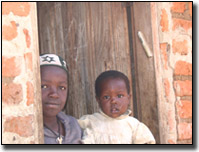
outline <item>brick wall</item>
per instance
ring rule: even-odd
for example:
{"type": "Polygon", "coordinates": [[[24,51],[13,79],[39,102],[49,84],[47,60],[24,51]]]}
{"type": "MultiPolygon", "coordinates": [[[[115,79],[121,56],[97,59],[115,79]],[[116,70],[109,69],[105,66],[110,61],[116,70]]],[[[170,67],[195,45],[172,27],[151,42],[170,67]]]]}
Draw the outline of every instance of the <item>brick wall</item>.
{"type": "MultiPolygon", "coordinates": [[[[159,106],[159,110],[161,134],[161,139],[162,143],[179,144],[188,144],[192,143],[192,2],[161,2],[153,4],[152,3],[152,7],[156,12],[152,14],[154,19],[157,14],[157,24],[158,31],[157,35],[154,39],[157,44],[155,45],[160,47],[155,51],[155,58],[157,64],[158,62],[160,67],[156,66],[157,70],[159,70],[156,76],[162,77],[158,79],[159,90],[159,94],[160,94],[158,106],[159,106]],[[159,54],[160,58],[157,57],[159,54]]],[[[152,30],[157,30],[155,28],[152,30]]]]}
{"type": "Polygon", "coordinates": [[[38,48],[37,17],[36,10],[36,3],[22,2],[2,2],[2,144],[26,144],[43,143],[43,134],[42,121],[40,93],[40,80],[38,59],[39,55],[38,48]]]}
{"type": "MultiPolygon", "coordinates": [[[[40,89],[40,80],[38,58],[39,54],[38,49],[38,42],[36,4],[35,2],[2,2],[2,134],[2,143],[5,144],[43,143],[43,125],[41,108],[40,89]]],[[[158,3],[152,3],[152,19],[154,51],[154,58],[156,71],[156,75],[159,116],[160,134],[161,143],[179,144],[184,143],[192,143],[192,2],[160,2],[158,3]]]]}

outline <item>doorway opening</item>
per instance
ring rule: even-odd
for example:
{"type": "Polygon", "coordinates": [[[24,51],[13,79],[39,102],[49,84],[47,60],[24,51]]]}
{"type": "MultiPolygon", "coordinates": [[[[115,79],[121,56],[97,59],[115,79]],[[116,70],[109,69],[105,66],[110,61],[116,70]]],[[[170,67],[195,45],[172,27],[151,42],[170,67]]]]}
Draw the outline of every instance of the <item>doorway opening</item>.
{"type": "Polygon", "coordinates": [[[117,70],[122,72],[127,75],[130,80],[132,98],[130,104],[130,108],[133,112],[133,116],[137,118],[149,127],[156,139],[156,142],[159,143],[159,137],[158,114],[155,81],[155,72],[153,58],[148,58],[145,53],[142,45],[137,35],[137,31],[142,31],[146,37],[146,41],[148,42],[151,49],[153,48],[152,41],[150,2],[64,2],[37,2],[38,19],[39,39],[40,53],[54,53],[61,56],[66,60],[69,67],[69,96],[66,108],[63,110],[68,114],[78,118],[86,114],[91,114],[98,111],[99,107],[96,101],[94,88],[95,80],[100,73],[106,70],[117,70]]]}

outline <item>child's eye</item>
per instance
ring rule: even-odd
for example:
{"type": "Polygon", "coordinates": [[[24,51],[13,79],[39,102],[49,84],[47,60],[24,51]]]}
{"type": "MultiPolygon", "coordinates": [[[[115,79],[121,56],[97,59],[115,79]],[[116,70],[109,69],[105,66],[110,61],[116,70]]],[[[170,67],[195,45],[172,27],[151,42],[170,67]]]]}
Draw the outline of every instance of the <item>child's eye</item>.
{"type": "Polygon", "coordinates": [[[62,86],[60,86],[61,91],[62,90],[66,90],[66,87],[62,86]]]}
{"type": "Polygon", "coordinates": [[[104,96],[103,99],[105,100],[107,100],[111,97],[109,96],[104,96]]]}
{"type": "Polygon", "coordinates": [[[46,89],[47,87],[47,85],[41,85],[42,90],[43,89],[46,89]]]}
{"type": "Polygon", "coordinates": [[[121,98],[125,95],[120,94],[118,94],[118,98],[121,98]]]}

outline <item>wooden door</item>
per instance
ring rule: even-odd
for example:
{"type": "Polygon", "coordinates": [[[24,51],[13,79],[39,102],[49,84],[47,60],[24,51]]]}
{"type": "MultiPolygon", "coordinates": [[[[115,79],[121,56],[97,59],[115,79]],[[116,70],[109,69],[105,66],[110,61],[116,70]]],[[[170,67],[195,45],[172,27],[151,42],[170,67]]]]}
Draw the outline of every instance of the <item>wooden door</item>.
{"type": "Polygon", "coordinates": [[[150,49],[151,54],[153,55],[152,29],[151,24],[151,6],[150,2],[134,2],[127,5],[129,21],[129,31],[132,31],[132,40],[133,44],[132,53],[132,59],[134,67],[133,71],[135,76],[134,82],[134,90],[136,90],[134,97],[134,102],[134,106],[136,110],[134,112],[138,119],[144,123],[149,127],[153,134],[155,138],[157,143],[160,143],[159,132],[158,108],[157,105],[157,96],[155,76],[154,56],[148,57],[146,52],[138,36],[138,32],[141,31],[150,49]]]}
{"type": "Polygon", "coordinates": [[[76,117],[77,118],[85,114],[90,114],[98,111],[99,107],[95,99],[94,85],[96,77],[103,71],[111,69],[119,70],[127,75],[130,81],[132,98],[130,102],[130,108],[133,112],[133,115],[149,127],[156,139],[157,143],[159,143],[159,133],[157,107],[155,80],[155,73],[153,57],[149,59],[146,55],[137,34],[139,30],[145,35],[151,49],[153,49],[152,42],[151,22],[150,11],[150,2],[90,2],[38,2],[38,21],[39,27],[40,53],[55,53],[61,56],[67,61],[69,68],[69,97],[65,111],[66,113],[76,117]]]}
{"type": "MultiPolygon", "coordinates": [[[[94,85],[96,77],[103,71],[112,69],[121,71],[127,75],[131,81],[131,68],[129,50],[128,27],[127,22],[126,9],[121,2],[48,2],[38,2],[38,17],[40,41],[40,53],[55,53],[63,57],[67,61],[69,68],[69,97],[65,111],[69,114],[78,118],[83,115],[92,113],[98,111],[98,105],[95,99],[94,85]]],[[[130,108],[132,109],[132,101],[131,99],[130,108]]]]}

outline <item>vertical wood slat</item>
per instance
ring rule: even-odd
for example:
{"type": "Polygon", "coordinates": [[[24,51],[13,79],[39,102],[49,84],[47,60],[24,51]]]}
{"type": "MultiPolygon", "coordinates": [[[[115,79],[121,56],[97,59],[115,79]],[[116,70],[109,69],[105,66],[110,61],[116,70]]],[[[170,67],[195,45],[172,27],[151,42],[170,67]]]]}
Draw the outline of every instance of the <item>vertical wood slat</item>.
{"type": "MultiPolygon", "coordinates": [[[[69,68],[69,97],[65,112],[78,118],[83,115],[89,113],[89,114],[98,111],[99,107],[95,99],[94,85],[96,77],[102,72],[106,70],[113,69],[118,70],[126,74],[129,78],[131,83],[130,59],[129,50],[128,32],[126,12],[125,7],[122,6],[121,2],[54,2],[38,2],[40,41],[40,52],[42,53],[46,52],[55,53],[63,57],[67,61],[69,68]]],[[[132,100],[131,102],[131,108],[132,106],[132,100]]]]}
{"type": "Polygon", "coordinates": [[[146,40],[148,43],[151,50],[153,50],[152,34],[150,10],[150,3],[148,2],[134,2],[131,8],[132,10],[132,18],[134,47],[133,47],[135,59],[135,65],[137,88],[137,99],[138,119],[145,123],[150,129],[155,137],[157,143],[159,143],[159,134],[158,117],[156,89],[155,80],[155,73],[154,62],[153,57],[149,58],[147,56],[145,52],[141,42],[138,37],[137,33],[140,31],[145,35],[146,40]]]}
{"type": "Polygon", "coordinates": [[[127,18],[128,24],[128,28],[129,44],[129,49],[131,64],[131,72],[132,84],[131,82],[132,86],[132,96],[133,100],[132,100],[133,102],[131,108],[132,110],[133,108],[133,116],[136,118],[138,118],[138,114],[137,97],[137,86],[136,88],[137,84],[136,79],[137,79],[135,73],[136,73],[135,62],[135,58],[134,54],[135,50],[134,43],[132,27],[131,11],[131,7],[133,2],[128,3],[124,2],[126,3],[122,3],[126,8],[127,18]]]}

